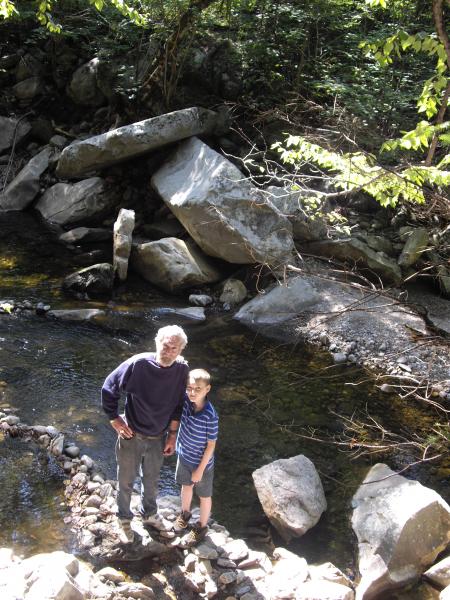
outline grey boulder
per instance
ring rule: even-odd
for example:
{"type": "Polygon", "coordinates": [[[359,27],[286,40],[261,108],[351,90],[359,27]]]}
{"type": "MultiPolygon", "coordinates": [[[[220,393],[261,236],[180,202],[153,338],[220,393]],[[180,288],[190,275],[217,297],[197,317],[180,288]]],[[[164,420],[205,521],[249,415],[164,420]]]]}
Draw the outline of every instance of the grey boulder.
{"type": "Polygon", "coordinates": [[[16,211],[25,209],[35,198],[40,190],[40,177],[48,167],[49,160],[52,154],[52,149],[47,147],[33,157],[12,181],[8,185],[3,194],[0,195],[0,209],[7,211],[16,211]]]}
{"type": "Polygon", "coordinates": [[[354,510],[352,518],[352,526],[358,539],[360,582],[356,591],[356,600],[367,600],[378,598],[396,588],[404,586],[418,579],[450,542],[450,507],[435,491],[423,486],[419,482],[410,480],[398,475],[384,464],[378,464],[372,467],[354,496],[352,503],[354,510]]]}
{"type": "Polygon", "coordinates": [[[140,243],[133,245],[130,263],[133,269],[148,281],[167,291],[172,292],[193,286],[215,282],[221,279],[221,273],[203,253],[194,244],[175,238],[164,238],[156,241],[140,243]]]}
{"type": "Polygon", "coordinates": [[[288,459],[279,459],[254,471],[252,475],[258,496],[264,511],[271,522],[285,540],[289,541],[293,536],[300,537],[318,522],[327,505],[320,478],[312,462],[302,454],[288,459]]]}
{"type": "Polygon", "coordinates": [[[83,175],[149,152],[158,148],[193,135],[212,134],[218,126],[219,116],[214,112],[206,109],[193,107],[165,114],[118,128],[90,138],[72,143],[64,149],[58,163],[56,172],[59,177],[78,178],[83,175]]]}
{"type": "Polygon", "coordinates": [[[47,221],[61,225],[67,225],[74,224],[89,220],[103,218],[115,206],[116,200],[115,192],[108,189],[104,180],[98,177],[93,177],[73,184],[58,183],[49,188],[38,201],[35,207],[47,221]]]}
{"type": "Polygon", "coordinates": [[[152,184],[167,205],[200,247],[208,255],[220,258],[230,263],[247,264],[261,262],[276,265],[286,262],[291,256],[293,248],[292,227],[288,220],[278,212],[259,190],[248,181],[236,166],[198,139],[193,137],[181,144],[169,161],[162,166],[152,178],[152,184]]]}
{"type": "Polygon", "coordinates": [[[114,280],[114,275],[113,266],[108,263],[99,263],[99,264],[84,268],[66,277],[63,282],[62,287],[64,292],[77,297],[86,295],[91,296],[100,296],[109,295],[112,291],[114,280]]]}

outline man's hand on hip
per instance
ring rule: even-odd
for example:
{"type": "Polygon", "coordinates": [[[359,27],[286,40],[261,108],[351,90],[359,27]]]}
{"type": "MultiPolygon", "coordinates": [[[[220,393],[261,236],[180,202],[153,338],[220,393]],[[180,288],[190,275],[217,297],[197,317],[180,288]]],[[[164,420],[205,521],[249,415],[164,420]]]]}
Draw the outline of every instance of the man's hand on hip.
{"type": "Polygon", "coordinates": [[[131,439],[134,435],[133,431],[120,416],[110,421],[110,423],[113,428],[117,433],[120,438],[127,439],[131,439]]]}

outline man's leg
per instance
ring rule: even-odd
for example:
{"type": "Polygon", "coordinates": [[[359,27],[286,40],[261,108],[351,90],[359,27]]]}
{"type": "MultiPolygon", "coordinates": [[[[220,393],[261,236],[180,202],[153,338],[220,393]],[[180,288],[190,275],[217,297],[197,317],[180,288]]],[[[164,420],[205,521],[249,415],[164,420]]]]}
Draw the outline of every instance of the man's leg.
{"type": "Polygon", "coordinates": [[[118,438],[116,445],[117,472],[118,488],[117,502],[118,506],[118,514],[120,518],[132,519],[133,515],[130,508],[131,495],[134,481],[138,473],[141,460],[142,449],[140,440],[135,437],[128,439],[118,438]]]}
{"type": "Polygon", "coordinates": [[[158,485],[161,467],[163,462],[163,453],[164,441],[162,437],[154,440],[145,440],[145,452],[143,455],[141,463],[141,513],[144,518],[157,513],[157,506],[156,499],[158,491],[158,485]]]}

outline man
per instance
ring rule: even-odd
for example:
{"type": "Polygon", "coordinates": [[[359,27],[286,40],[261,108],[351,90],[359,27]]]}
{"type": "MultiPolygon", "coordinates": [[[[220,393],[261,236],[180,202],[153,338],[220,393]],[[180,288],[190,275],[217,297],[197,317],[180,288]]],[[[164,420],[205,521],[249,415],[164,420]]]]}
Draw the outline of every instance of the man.
{"type": "Polygon", "coordinates": [[[111,425],[118,435],[116,450],[118,489],[117,501],[119,518],[127,541],[133,541],[134,534],[131,528],[132,513],[130,507],[131,495],[135,478],[139,474],[141,478],[141,505],[139,511],[145,524],[160,527],[163,523],[157,513],[156,497],[158,490],[159,475],[164,455],[168,456],[174,453],[177,434],[186,388],[189,367],[180,355],[187,343],[186,334],[180,326],[172,325],[159,329],[155,338],[156,353],[149,352],[135,355],[122,363],[107,376],[102,388],[102,406],[109,418],[111,425]],[[119,415],[119,402],[122,392],[126,394],[124,415],[119,415]]]}

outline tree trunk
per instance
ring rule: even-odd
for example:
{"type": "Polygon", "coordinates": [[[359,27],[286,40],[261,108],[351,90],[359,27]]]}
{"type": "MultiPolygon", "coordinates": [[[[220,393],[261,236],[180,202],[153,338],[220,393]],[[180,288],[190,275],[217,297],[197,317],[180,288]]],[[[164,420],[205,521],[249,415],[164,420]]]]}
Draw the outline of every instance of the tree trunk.
{"type": "MultiPolygon", "coordinates": [[[[450,72],[450,40],[444,26],[443,5],[443,0],[433,0],[432,9],[435,26],[438,36],[445,49],[447,60],[447,67],[450,72]]],[[[450,95],[450,79],[448,79],[447,84],[436,120],[435,125],[439,125],[443,122],[447,108],[450,95]]],[[[438,136],[435,134],[432,139],[428,153],[425,162],[426,167],[431,165],[437,146],[438,140],[438,136]]]]}

